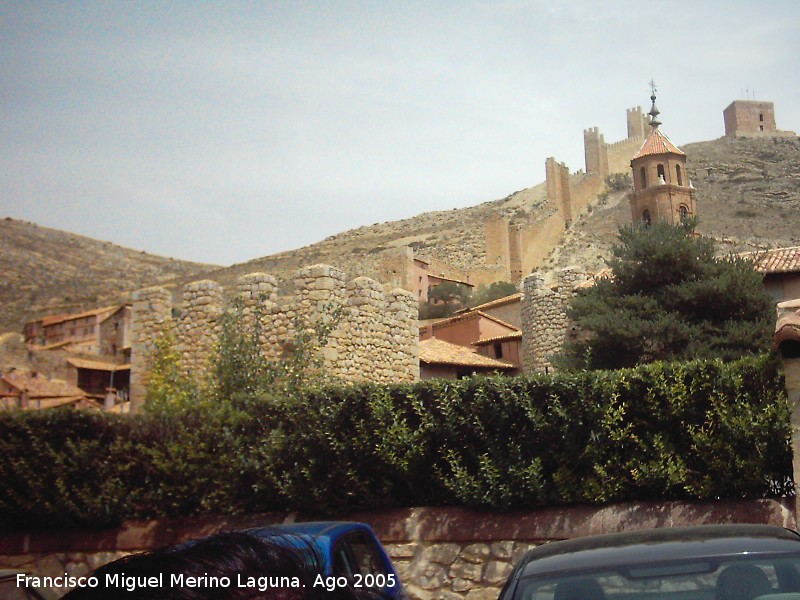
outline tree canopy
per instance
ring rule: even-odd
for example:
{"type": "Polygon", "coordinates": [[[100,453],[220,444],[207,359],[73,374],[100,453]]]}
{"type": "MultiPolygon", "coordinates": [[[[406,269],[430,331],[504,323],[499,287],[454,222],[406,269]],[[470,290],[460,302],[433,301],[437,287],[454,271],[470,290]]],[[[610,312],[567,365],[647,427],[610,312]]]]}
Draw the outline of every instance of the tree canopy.
{"type": "Polygon", "coordinates": [[[764,290],[761,277],[747,260],[737,256],[715,257],[714,241],[695,234],[696,221],[675,226],[660,222],[648,227],[629,227],[621,229],[610,260],[611,277],[602,279],[576,296],[567,314],[580,332],[577,339],[568,343],[558,361],[564,368],[613,369],[664,360],[686,360],[696,358],[721,358],[727,360],[768,349],[774,320],[774,302],[764,290]]]}

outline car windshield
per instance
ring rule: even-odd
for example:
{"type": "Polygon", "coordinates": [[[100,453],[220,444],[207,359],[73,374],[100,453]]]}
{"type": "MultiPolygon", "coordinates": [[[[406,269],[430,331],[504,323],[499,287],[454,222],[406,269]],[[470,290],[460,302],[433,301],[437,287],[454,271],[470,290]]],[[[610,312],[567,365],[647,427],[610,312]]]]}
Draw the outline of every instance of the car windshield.
{"type": "Polygon", "coordinates": [[[699,559],[691,562],[656,563],[559,576],[539,576],[520,579],[514,594],[514,600],[753,600],[757,598],[764,600],[800,600],[800,556],[788,558],[784,555],[774,559],[760,557],[754,560],[699,559]]]}

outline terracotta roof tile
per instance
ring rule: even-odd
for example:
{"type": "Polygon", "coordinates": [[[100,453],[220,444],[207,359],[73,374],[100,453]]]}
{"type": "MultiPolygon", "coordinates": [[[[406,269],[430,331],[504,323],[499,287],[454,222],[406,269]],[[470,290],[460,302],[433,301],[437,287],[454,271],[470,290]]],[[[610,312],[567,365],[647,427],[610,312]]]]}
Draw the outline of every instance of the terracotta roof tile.
{"type": "Polygon", "coordinates": [[[111,311],[111,314],[120,308],[117,306],[108,306],[106,307],[98,308],[80,313],[75,314],[50,316],[43,319],[43,324],[46,326],[50,326],[58,323],[86,317],[95,316],[111,311]]]}
{"type": "Polygon", "coordinates": [[[648,135],[638,153],[634,156],[633,161],[644,156],[662,154],[675,154],[685,156],[685,153],[680,150],[670,141],[666,135],[657,128],[648,135]]]}
{"type": "Polygon", "coordinates": [[[739,256],[752,259],[756,270],[764,274],[777,273],[781,273],[800,272],[800,245],[795,247],[779,248],[766,251],[744,253],[739,256]]]}
{"type": "Polygon", "coordinates": [[[475,346],[482,346],[497,342],[509,341],[516,340],[520,340],[522,337],[522,331],[493,337],[480,340],[472,343],[475,346]]]}
{"type": "Polygon", "coordinates": [[[473,318],[482,317],[508,328],[512,332],[520,331],[518,328],[498,318],[478,310],[473,309],[468,312],[433,322],[431,325],[433,329],[438,329],[444,326],[461,321],[469,320],[473,318]]]}
{"type": "Polygon", "coordinates": [[[21,391],[27,391],[30,398],[85,397],[85,391],[64,382],[52,381],[40,376],[37,376],[15,372],[9,372],[2,376],[2,379],[15,388],[21,391]]]}
{"type": "Polygon", "coordinates": [[[514,364],[486,357],[476,353],[465,347],[433,338],[419,342],[419,361],[429,364],[434,364],[458,366],[507,370],[517,368],[514,364]]]}
{"type": "Polygon", "coordinates": [[[70,358],[66,361],[71,365],[77,368],[106,371],[117,371],[130,370],[131,366],[130,364],[119,364],[102,361],[78,358],[70,358]]]}
{"type": "Polygon", "coordinates": [[[456,313],[463,313],[478,310],[483,310],[521,301],[523,294],[521,293],[517,293],[504,297],[482,304],[469,308],[461,309],[456,313]]]}

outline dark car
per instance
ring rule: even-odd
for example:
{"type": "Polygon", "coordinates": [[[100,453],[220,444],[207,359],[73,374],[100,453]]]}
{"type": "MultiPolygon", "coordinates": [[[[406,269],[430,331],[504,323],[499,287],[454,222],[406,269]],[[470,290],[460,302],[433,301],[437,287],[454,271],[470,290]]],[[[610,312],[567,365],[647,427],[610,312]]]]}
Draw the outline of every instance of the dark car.
{"type": "Polygon", "coordinates": [[[317,563],[323,568],[322,583],[329,591],[346,584],[355,590],[368,592],[392,599],[400,599],[405,597],[401,582],[391,561],[369,525],[355,522],[306,522],[247,529],[247,533],[260,537],[275,539],[276,534],[287,534],[286,543],[291,543],[292,538],[300,541],[314,549],[317,563]]]}
{"type": "Polygon", "coordinates": [[[668,528],[579,538],[542,545],[530,551],[517,563],[500,595],[500,600],[751,600],[800,600],[800,534],[780,527],[756,525],[721,525],[683,528],[668,528]]]}

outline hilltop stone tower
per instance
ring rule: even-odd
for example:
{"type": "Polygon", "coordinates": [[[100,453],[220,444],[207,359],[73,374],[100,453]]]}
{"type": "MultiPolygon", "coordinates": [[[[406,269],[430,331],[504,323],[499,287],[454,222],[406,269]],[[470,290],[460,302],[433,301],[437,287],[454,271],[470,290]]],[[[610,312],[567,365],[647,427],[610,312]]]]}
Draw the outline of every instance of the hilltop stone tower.
{"type": "Polygon", "coordinates": [[[655,220],[663,220],[675,224],[696,215],[696,192],[688,178],[685,153],[678,149],[658,127],[662,124],[658,119],[659,112],[656,106],[655,86],[653,86],[649,124],[651,129],[641,148],[631,161],[632,177],[635,190],[629,195],[633,222],[642,222],[647,226],[655,220]]]}

